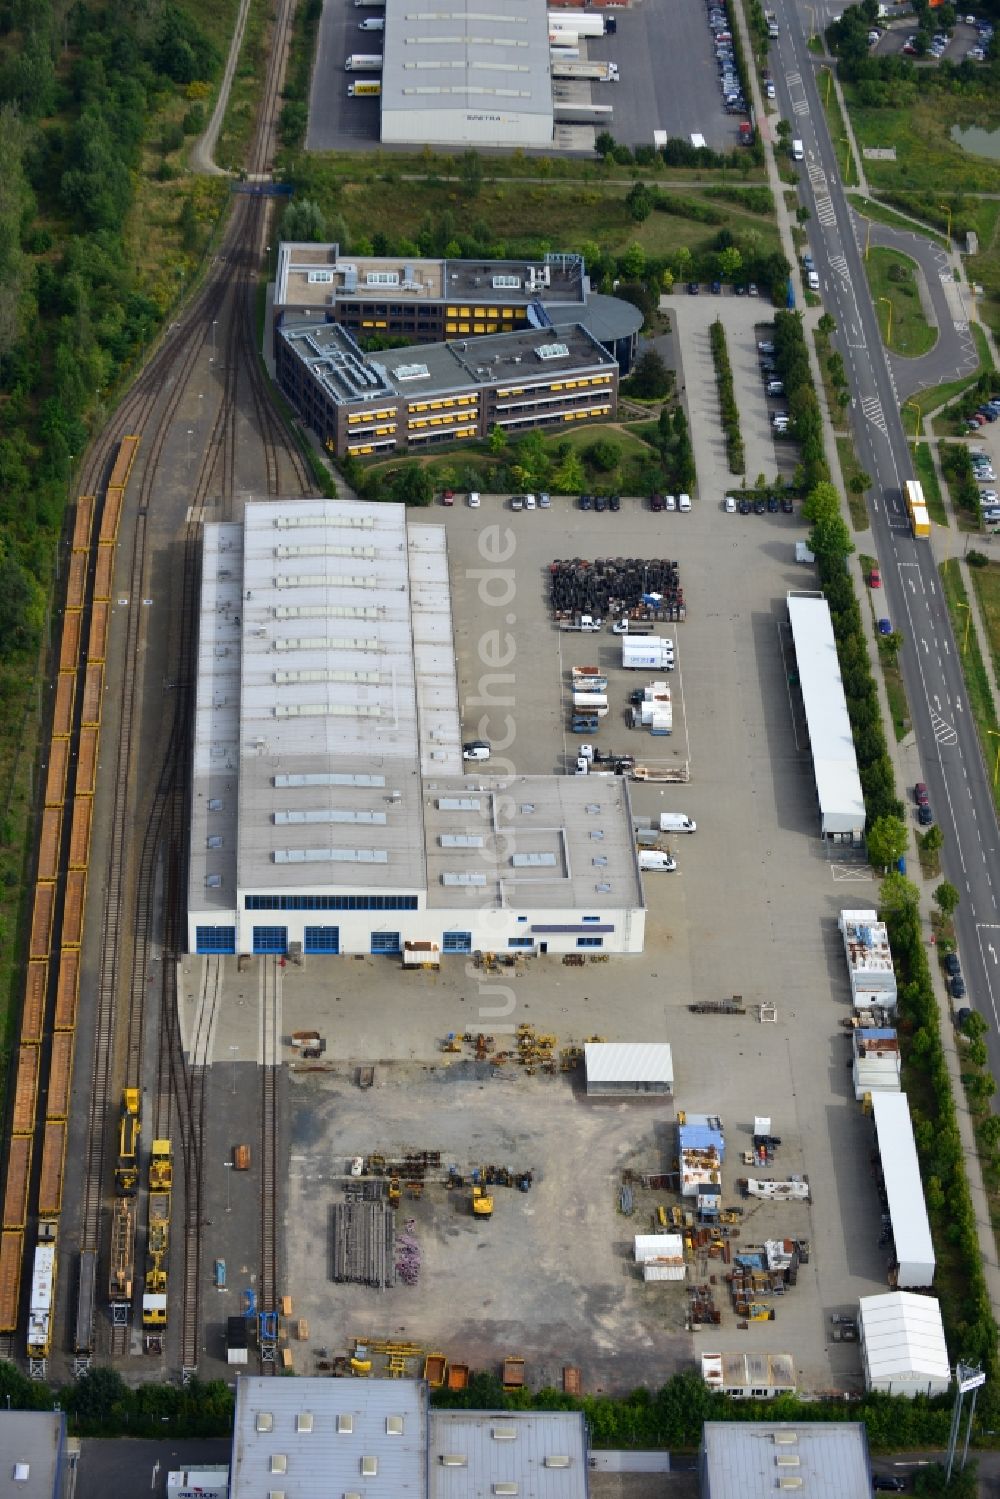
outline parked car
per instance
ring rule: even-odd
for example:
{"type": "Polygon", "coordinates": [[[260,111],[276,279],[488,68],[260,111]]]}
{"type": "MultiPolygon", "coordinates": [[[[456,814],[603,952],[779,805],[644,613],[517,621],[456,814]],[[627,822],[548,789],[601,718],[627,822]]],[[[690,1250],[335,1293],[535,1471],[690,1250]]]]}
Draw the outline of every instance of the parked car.
{"type": "Polygon", "coordinates": [[[767,501],[767,509],[769,513],[778,513],[779,509],[779,501],[776,495],[769,495],[767,501]]]}
{"type": "Polygon", "coordinates": [[[746,497],[741,497],[738,504],[738,510],[741,515],[748,515],[751,513],[752,509],[751,501],[746,497]]]}
{"type": "Polygon", "coordinates": [[[914,786],[914,800],[918,806],[927,804],[929,800],[928,790],[926,784],[922,782],[917,782],[914,786]]]}
{"type": "Polygon", "coordinates": [[[580,510],[583,511],[590,511],[592,508],[592,496],[588,494],[581,494],[578,501],[580,510]]]}
{"type": "Polygon", "coordinates": [[[751,280],[748,285],[748,293],[750,297],[757,297],[759,294],[757,284],[751,280]]]}
{"type": "Polygon", "coordinates": [[[490,745],[485,741],[480,740],[463,743],[463,761],[484,761],[489,759],[491,752],[490,745]]]}
{"type": "Polygon", "coordinates": [[[770,100],[776,99],[776,90],[774,82],[769,81],[765,87],[766,97],[770,100]]]}
{"type": "Polygon", "coordinates": [[[677,506],[676,497],[670,493],[665,496],[665,511],[672,512],[676,511],[677,506]]]}
{"type": "Polygon", "coordinates": [[[524,495],[512,495],[511,497],[510,504],[512,511],[521,512],[524,508],[524,495]]]}
{"type": "Polygon", "coordinates": [[[881,587],[881,581],[880,570],[877,566],[873,566],[870,571],[869,576],[869,585],[872,589],[881,587]]]}
{"type": "Polygon", "coordinates": [[[766,505],[764,499],[761,497],[756,497],[753,502],[753,509],[754,513],[760,515],[765,513],[766,509],[766,505]]]}
{"type": "Polygon", "coordinates": [[[775,344],[771,341],[758,341],[757,348],[759,354],[764,355],[773,355],[775,351],[775,344]]]}
{"type": "Polygon", "coordinates": [[[541,492],[538,496],[538,502],[539,508],[547,509],[551,507],[551,497],[549,493],[541,492]]]}
{"type": "Polygon", "coordinates": [[[454,493],[451,489],[442,491],[442,504],[446,506],[453,506],[455,497],[454,493]]]}
{"type": "Polygon", "coordinates": [[[700,287],[698,283],[692,282],[687,283],[687,291],[689,295],[698,295],[700,292],[700,287]]]}
{"type": "Polygon", "coordinates": [[[892,628],[890,620],[886,616],[878,619],[877,625],[879,634],[885,636],[892,634],[892,628]]]}
{"type": "Polygon", "coordinates": [[[943,963],[946,973],[950,976],[954,976],[960,974],[961,970],[959,956],[955,951],[944,954],[943,963]]]}
{"type": "Polygon", "coordinates": [[[782,513],[789,514],[794,514],[794,505],[791,497],[785,494],[781,500],[780,506],[782,513]]]}
{"type": "Polygon", "coordinates": [[[735,513],[737,508],[737,503],[735,497],[732,495],[726,495],[724,502],[724,508],[727,513],[735,513]]]}
{"type": "Polygon", "coordinates": [[[901,1493],[906,1491],[906,1484],[904,1479],[890,1475],[873,1475],[873,1487],[875,1491],[880,1491],[901,1493]]]}
{"type": "Polygon", "coordinates": [[[721,295],[722,287],[721,281],[715,280],[711,284],[711,293],[714,295],[721,295]]]}
{"type": "Polygon", "coordinates": [[[650,498],[650,507],[653,512],[662,512],[664,509],[664,498],[662,494],[654,493],[650,498]]]}
{"type": "Polygon", "coordinates": [[[932,810],[928,804],[923,804],[918,809],[918,823],[922,826],[929,826],[934,820],[932,810]]]}
{"type": "Polygon", "coordinates": [[[620,511],[621,505],[621,497],[617,494],[612,494],[609,498],[609,507],[612,512],[616,512],[620,511]]]}
{"type": "Polygon", "coordinates": [[[965,997],[966,993],[966,987],[962,975],[954,975],[949,982],[949,989],[953,998],[958,999],[965,997]]]}
{"type": "Polygon", "coordinates": [[[600,495],[596,495],[594,502],[594,506],[595,512],[602,513],[606,511],[608,507],[608,501],[606,496],[600,495]]]}

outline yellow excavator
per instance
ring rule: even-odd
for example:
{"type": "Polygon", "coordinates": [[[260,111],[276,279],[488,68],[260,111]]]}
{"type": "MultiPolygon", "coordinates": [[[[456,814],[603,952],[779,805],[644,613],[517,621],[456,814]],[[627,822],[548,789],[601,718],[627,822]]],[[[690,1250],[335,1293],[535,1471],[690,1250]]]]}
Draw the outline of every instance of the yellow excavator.
{"type": "Polygon", "coordinates": [[[472,1185],[472,1212],[475,1217],[486,1219],[491,1218],[493,1213],[493,1197],[482,1186],[472,1185]]]}

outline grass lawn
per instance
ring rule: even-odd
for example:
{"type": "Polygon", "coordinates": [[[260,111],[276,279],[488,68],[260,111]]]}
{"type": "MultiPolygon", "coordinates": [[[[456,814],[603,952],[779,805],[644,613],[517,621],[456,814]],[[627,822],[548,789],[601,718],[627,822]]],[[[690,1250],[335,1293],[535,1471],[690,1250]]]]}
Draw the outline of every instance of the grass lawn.
{"type": "MultiPolygon", "coordinates": [[[[912,220],[885,204],[864,196],[851,196],[851,206],[867,219],[913,233],[916,226],[912,220]]],[[[947,249],[948,245],[945,236],[930,232],[925,232],[924,237],[941,248],[947,249]]],[[[920,218],[915,212],[914,217],[920,218]]]]}
{"type": "Polygon", "coordinates": [[[881,664],[896,742],[900,742],[910,730],[912,725],[901,672],[898,663],[882,657],[881,664]]]}
{"type": "Polygon", "coordinates": [[[988,640],[995,674],[1000,675],[1000,563],[991,563],[986,567],[970,567],[969,572],[973,582],[988,640]]]}
{"type": "MultiPolygon", "coordinates": [[[[352,236],[416,237],[426,220],[438,222],[450,213],[458,227],[463,221],[471,224],[478,239],[503,242],[539,240],[569,250],[594,242],[601,250],[621,255],[634,242],[651,255],[664,256],[684,246],[696,251],[718,234],[718,227],[655,211],[640,225],[630,217],[620,183],[567,186],[558,182],[527,185],[500,181],[484,185],[473,200],[457,184],[434,179],[337,183],[335,193],[310,169],[310,182],[303,194],[317,198],[329,215],[342,215],[352,236]]],[[[764,251],[780,248],[775,221],[727,202],[724,207],[728,227],[738,240],[742,232],[753,232],[764,251]]],[[[696,199],[718,213],[720,205],[705,199],[696,199]]]]}
{"type": "Polygon", "coordinates": [[[836,92],[833,86],[831,71],[827,68],[821,68],[817,78],[817,83],[821,96],[829,132],[845,187],[858,186],[860,177],[847,134],[847,128],[836,92]]]}
{"type": "Polygon", "coordinates": [[[931,520],[946,527],[949,521],[944,504],[941,490],[931,451],[926,442],[916,443],[909,443],[915,476],[921,483],[931,520]]]}
{"type": "Polygon", "coordinates": [[[216,163],[225,169],[237,170],[245,165],[247,152],[252,137],[266,65],[270,28],[270,0],[251,0],[245,30],[228,102],[215,153],[216,163]]]}
{"type": "MultiPolygon", "coordinates": [[[[1000,732],[992,691],[974,627],[967,627],[968,596],[956,560],[952,559],[940,565],[940,573],[954,633],[959,649],[969,702],[977,728],[985,764],[990,765],[995,760],[997,741],[992,736],[1000,732]]],[[[993,785],[994,804],[1000,809],[1000,786],[993,785]]]]}
{"type": "Polygon", "coordinates": [[[839,432],[844,431],[846,426],[845,409],[837,399],[837,389],[830,375],[827,363],[832,351],[830,336],[818,326],[814,333],[815,346],[828,408],[833,428],[839,432]]]}
{"type": "Polygon", "coordinates": [[[862,471],[854,449],[853,438],[849,435],[837,435],[836,440],[838,456],[845,484],[852,525],[857,532],[869,529],[870,523],[864,494],[853,493],[850,487],[852,477],[862,471]]]}
{"type": "Polygon", "coordinates": [[[933,192],[1000,192],[1000,163],[966,152],[949,138],[953,124],[977,124],[988,130],[1000,125],[1000,104],[981,93],[960,97],[933,90],[898,108],[874,108],[860,105],[856,89],[846,84],[844,90],[859,148],[895,148],[896,160],[865,160],[866,175],[873,188],[919,190],[933,192]]]}
{"type": "Polygon", "coordinates": [[[917,357],[928,352],[937,341],[937,330],[928,323],[921,306],[915,261],[895,250],[877,246],[872,247],[864,263],[883,340],[887,348],[905,357],[917,357]]]}
{"type": "Polygon", "coordinates": [[[979,252],[967,260],[967,272],[970,282],[982,284],[984,295],[978,302],[979,315],[991,328],[995,336],[1000,337],[1000,202],[982,200],[978,207],[976,218],[979,252]]]}

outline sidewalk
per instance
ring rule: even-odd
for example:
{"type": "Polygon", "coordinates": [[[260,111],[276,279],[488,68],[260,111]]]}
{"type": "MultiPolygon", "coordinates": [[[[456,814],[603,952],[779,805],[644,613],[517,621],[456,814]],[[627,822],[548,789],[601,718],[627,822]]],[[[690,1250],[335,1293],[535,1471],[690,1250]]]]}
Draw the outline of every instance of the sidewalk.
{"type": "MultiPolygon", "coordinates": [[[[950,1002],[939,965],[934,960],[930,964],[938,1006],[939,1022],[965,1160],[967,1177],[976,1220],[983,1269],[994,1318],[1000,1321],[1000,1265],[970,1117],[961,1080],[961,1065],[957,1050],[950,1002]]],[[[822,416],[824,440],[832,480],[842,498],[842,514],[857,547],[849,559],[849,567],[862,610],[868,597],[859,557],[861,551],[876,552],[870,529],[856,534],[851,525],[833,427],[813,337],[823,309],[805,308],[802,315],[811,371],[822,416]]],[[[874,629],[865,632],[872,675],[876,684],[889,753],[899,789],[921,777],[913,732],[896,744],[874,629]]],[[[792,266],[797,305],[804,306],[800,269],[791,232],[792,219],[777,168],[772,142],[765,137],[765,156],[769,185],[775,200],[777,221],[784,253],[792,266]]],[[[922,917],[928,945],[931,937],[930,916],[931,882],[922,880],[915,851],[911,851],[914,882],[920,888],[922,917]]],[[[868,191],[862,160],[836,78],[834,79],[861,182],[868,191]]],[[[751,90],[758,120],[767,121],[756,71],[750,71],[751,90]]],[[[754,54],[742,7],[736,7],[737,22],[746,57],[754,54]]],[[[959,257],[952,251],[949,259],[961,269],[959,257]]],[[[981,629],[977,610],[973,610],[977,631],[981,629]]]]}

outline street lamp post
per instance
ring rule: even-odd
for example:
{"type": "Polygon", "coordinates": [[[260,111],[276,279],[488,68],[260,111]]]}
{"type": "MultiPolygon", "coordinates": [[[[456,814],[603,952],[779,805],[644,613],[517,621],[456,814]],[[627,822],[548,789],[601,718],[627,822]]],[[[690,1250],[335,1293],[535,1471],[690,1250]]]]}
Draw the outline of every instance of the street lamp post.
{"type": "Polygon", "coordinates": [[[212,362],[215,363],[216,353],[216,337],[217,319],[213,319],[211,327],[212,327],[212,362]]]}
{"type": "Polygon", "coordinates": [[[867,222],[865,248],[864,257],[867,262],[869,256],[872,220],[868,218],[867,222]]]}
{"type": "Polygon", "coordinates": [[[853,156],[850,141],[848,136],[845,135],[840,138],[846,147],[845,182],[845,187],[849,185],[850,172],[853,156]]]}
{"type": "Polygon", "coordinates": [[[892,304],[890,298],[879,296],[878,301],[885,304],[888,308],[887,329],[885,342],[887,348],[891,348],[892,312],[892,304]]]}

